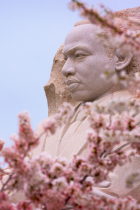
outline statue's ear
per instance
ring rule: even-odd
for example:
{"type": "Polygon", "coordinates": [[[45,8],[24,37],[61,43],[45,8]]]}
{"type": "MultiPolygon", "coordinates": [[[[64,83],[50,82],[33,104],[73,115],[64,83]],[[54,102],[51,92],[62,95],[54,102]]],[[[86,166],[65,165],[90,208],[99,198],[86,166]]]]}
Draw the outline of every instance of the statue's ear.
{"type": "Polygon", "coordinates": [[[116,59],[116,71],[120,71],[125,69],[129,64],[131,62],[132,56],[132,52],[130,50],[122,49],[117,49],[115,53],[116,59]]]}

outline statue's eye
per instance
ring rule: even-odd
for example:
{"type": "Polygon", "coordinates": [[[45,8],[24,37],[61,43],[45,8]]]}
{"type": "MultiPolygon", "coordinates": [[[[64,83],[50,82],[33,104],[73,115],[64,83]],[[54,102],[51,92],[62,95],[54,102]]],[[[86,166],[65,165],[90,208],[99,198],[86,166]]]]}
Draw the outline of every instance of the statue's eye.
{"type": "Polygon", "coordinates": [[[79,54],[76,54],[75,57],[81,57],[83,55],[79,54]]]}
{"type": "Polygon", "coordinates": [[[81,54],[75,54],[75,57],[78,58],[82,58],[86,56],[87,55],[81,54]]]}

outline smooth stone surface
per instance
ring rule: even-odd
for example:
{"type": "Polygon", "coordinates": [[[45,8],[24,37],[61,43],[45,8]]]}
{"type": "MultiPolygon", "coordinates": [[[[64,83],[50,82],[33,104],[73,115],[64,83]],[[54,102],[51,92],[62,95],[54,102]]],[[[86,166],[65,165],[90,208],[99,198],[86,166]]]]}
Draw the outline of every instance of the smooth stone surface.
{"type": "Polygon", "coordinates": [[[63,67],[65,63],[62,52],[64,45],[63,43],[60,48],[58,50],[53,60],[53,64],[49,81],[48,82],[44,87],[45,92],[46,94],[48,105],[48,116],[50,116],[54,114],[58,111],[58,109],[62,104],[62,103],[67,101],[68,102],[72,104],[74,106],[78,103],[72,99],[71,95],[66,88],[64,83],[65,79],[61,72],[63,67]]]}

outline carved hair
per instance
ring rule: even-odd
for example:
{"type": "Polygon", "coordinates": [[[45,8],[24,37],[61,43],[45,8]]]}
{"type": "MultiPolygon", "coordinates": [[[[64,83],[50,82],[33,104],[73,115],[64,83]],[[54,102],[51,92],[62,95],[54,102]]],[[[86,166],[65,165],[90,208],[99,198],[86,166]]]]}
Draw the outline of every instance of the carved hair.
{"type": "MultiPolygon", "coordinates": [[[[135,7],[137,8],[123,10],[121,11],[116,12],[115,15],[116,16],[115,19],[116,23],[119,28],[124,28],[125,26],[125,18],[129,17],[130,20],[136,22],[136,23],[140,23],[140,7],[135,7]],[[139,18],[138,20],[138,16],[139,14],[139,18]]],[[[101,39],[102,39],[106,42],[103,42],[103,45],[107,54],[107,56],[110,58],[108,59],[112,59],[114,55],[114,53],[116,49],[110,41],[110,38],[106,31],[103,31],[101,34],[101,39]]],[[[133,73],[140,71],[140,56],[139,54],[135,54],[137,55],[134,55],[130,63],[126,68],[127,73],[131,74],[135,74],[133,73]]],[[[92,24],[89,19],[86,19],[79,21],[73,26],[75,27],[81,25],[88,24],[92,24]]],[[[133,25],[133,30],[135,30],[138,34],[140,31],[140,25],[136,24],[133,25]]]]}

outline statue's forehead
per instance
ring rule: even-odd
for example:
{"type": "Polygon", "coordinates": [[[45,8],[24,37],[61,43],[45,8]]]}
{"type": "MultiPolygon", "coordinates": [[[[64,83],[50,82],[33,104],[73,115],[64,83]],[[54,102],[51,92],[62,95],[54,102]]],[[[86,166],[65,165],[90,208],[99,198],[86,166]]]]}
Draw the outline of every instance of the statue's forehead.
{"type": "Polygon", "coordinates": [[[92,41],[94,36],[95,37],[97,38],[96,32],[97,30],[97,26],[96,26],[92,24],[83,24],[85,25],[80,25],[75,27],[68,33],[66,37],[65,42],[66,43],[71,41],[72,42],[80,40],[87,41],[92,41]]]}
{"type": "Polygon", "coordinates": [[[68,34],[66,37],[65,41],[64,46],[63,52],[65,53],[66,52],[70,49],[75,47],[76,46],[80,46],[82,45],[88,48],[93,48],[91,49],[97,50],[98,47],[99,49],[99,36],[98,38],[96,31],[97,33],[97,27],[95,25],[91,24],[84,24],[86,25],[82,25],[74,27],[68,34]]]}

